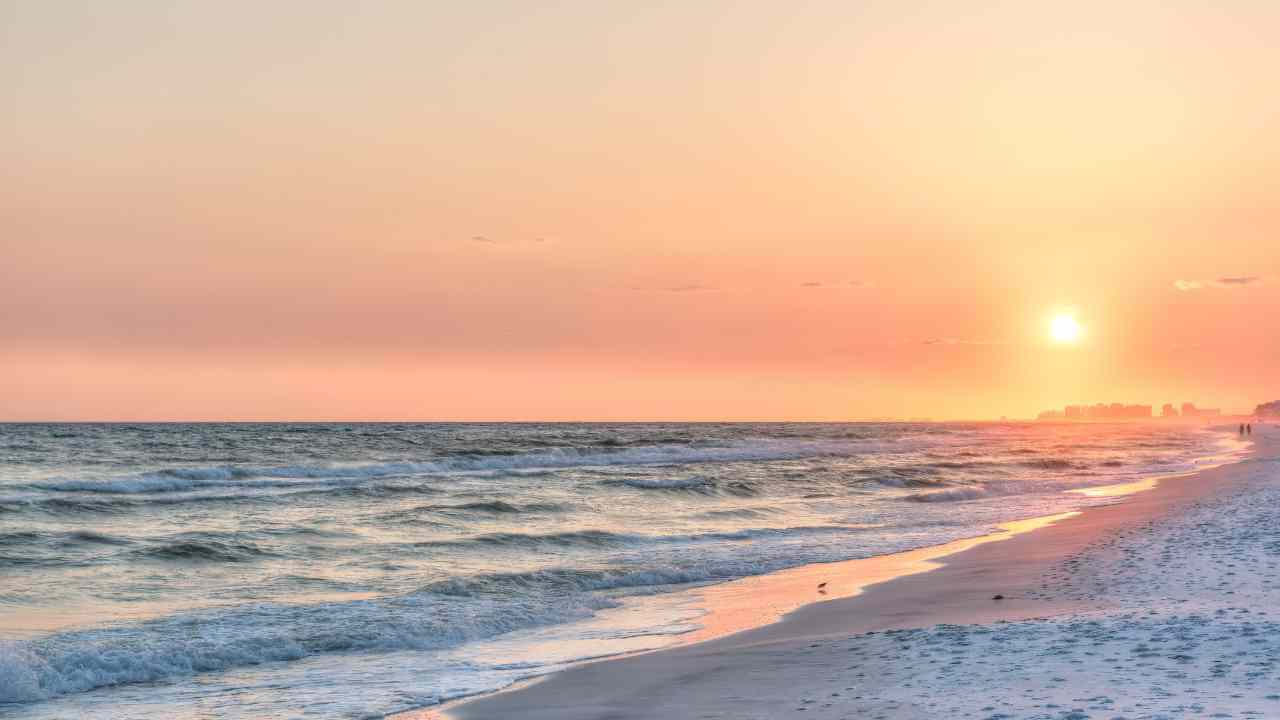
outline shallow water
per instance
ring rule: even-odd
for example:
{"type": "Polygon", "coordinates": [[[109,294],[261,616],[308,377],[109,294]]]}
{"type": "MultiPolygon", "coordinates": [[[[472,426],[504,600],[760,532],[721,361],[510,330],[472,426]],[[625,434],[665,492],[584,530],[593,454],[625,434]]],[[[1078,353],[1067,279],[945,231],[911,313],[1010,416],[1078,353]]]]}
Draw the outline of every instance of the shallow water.
{"type": "Polygon", "coordinates": [[[1066,492],[1182,472],[1232,449],[1221,435],[1193,428],[1150,425],[924,424],[173,424],[165,425],[0,425],[0,711],[15,717],[372,717],[496,687],[582,658],[659,646],[696,627],[701,610],[681,589],[809,563],[872,556],[983,534],[997,523],[1114,501],[1107,493],[1066,492]]]}

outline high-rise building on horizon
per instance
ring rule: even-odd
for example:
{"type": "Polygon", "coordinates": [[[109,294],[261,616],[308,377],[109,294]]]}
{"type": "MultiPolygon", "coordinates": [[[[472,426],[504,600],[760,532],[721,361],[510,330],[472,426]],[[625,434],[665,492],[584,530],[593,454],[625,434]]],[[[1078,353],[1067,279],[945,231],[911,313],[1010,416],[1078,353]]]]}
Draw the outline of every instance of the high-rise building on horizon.
{"type": "Polygon", "coordinates": [[[1221,409],[1213,408],[1197,408],[1192,402],[1184,402],[1182,405],[1182,417],[1209,417],[1220,416],[1222,413],[1221,409]]]}
{"type": "Polygon", "coordinates": [[[1043,420],[1058,419],[1083,420],[1107,420],[1140,419],[1153,417],[1153,407],[1149,405],[1114,403],[1098,403],[1093,405],[1070,405],[1060,410],[1051,410],[1040,413],[1039,419],[1043,420]]]}

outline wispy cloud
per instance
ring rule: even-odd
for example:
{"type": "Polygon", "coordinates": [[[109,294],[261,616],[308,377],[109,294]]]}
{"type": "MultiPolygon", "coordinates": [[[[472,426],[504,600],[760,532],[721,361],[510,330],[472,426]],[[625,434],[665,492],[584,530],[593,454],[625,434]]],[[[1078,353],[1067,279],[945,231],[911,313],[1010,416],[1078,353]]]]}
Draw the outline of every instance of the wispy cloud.
{"type": "Polygon", "coordinates": [[[800,287],[812,288],[827,287],[835,287],[844,286],[858,288],[868,288],[873,286],[870,282],[862,280],[852,280],[845,282],[834,282],[808,281],[800,283],[800,287]]]}
{"type": "Polygon", "coordinates": [[[1263,283],[1263,278],[1259,276],[1234,276],[1230,277],[1220,277],[1210,281],[1179,279],[1174,281],[1174,287],[1180,291],[1186,292],[1195,291],[1207,288],[1239,288],[1263,283]]]}
{"type": "MultiPolygon", "coordinates": [[[[721,286],[698,283],[690,283],[681,285],[665,286],[628,285],[627,289],[634,291],[659,292],[705,292],[737,290],[749,290],[745,287],[727,288],[721,286]]],[[[870,288],[875,287],[871,282],[860,280],[823,282],[814,280],[801,282],[796,285],[801,288],[812,289],[822,288],[837,289],[842,287],[863,288],[870,288]]]]}
{"type": "Polygon", "coordinates": [[[1256,276],[1243,276],[1241,277],[1222,277],[1214,281],[1214,284],[1220,287],[1237,287],[1260,283],[1263,278],[1256,276]]]}
{"type": "Polygon", "coordinates": [[[469,237],[469,241],[473,242],[498,245],[511,245],[527,243],[532,243],[536,244],[548,242],[548,238],[544,236],[538,236],[530,238],[499,238],[482,234],[476,234],[469,237]]]}
{"type": "Polygon", "coordinates": [[[982,340],[958,338],[929,338],[922,341],[922,344],[927,345],[962,346],[998,346],[1011,344],[1007,342],[996,340],[982,340]]]}
{"type": "Polygon", "coordinates": [[[643,292],[663,292],[680,293],[703,292],[709,292],[719,290],[716,287],[702,284],[691,283],[689,284],[661,287],[649,287],[636,285],[628,286],[628,290],[643,292]]]}

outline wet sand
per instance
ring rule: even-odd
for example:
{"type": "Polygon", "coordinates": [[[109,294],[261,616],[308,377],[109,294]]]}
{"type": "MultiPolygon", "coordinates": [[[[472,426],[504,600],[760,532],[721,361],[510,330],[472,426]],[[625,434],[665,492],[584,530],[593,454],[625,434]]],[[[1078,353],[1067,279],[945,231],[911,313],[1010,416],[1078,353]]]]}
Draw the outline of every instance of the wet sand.
{"type": "MultiPolygon", "coordinates": [[[[666,650],[581,665],[516,688],[410,716],[466,719],[521,718],[556,720],[733,717],[770,717],[836,707],[870,717],[928,717],[928,712],[908,697],[892,701],[860,697],[825,702],[796,700],[802,689],[819,687],[836,696],[876,684],[865,672],[875,663],[849,663],[856,649],[832,646],[859,636],[881,642],[885,631],[947,625],[985,626],[995,623],[1119,612],[1122,599],[1107,592],[1106,583],[1090,577],[1094,566],[1082,559],[1091,552],[1125,542],[1141,542],[1141,532],[1255,477],[1258,466],[1245,461],[1163,480],[1153,489],[1034,528],[1014,527],[994,536],[880,558],[812,566],[706,589],[712,611],[702,636],[732,634],[666,650]],[[816,590],[819,582],[828,582],[826,597],[816,590]]],[[[1276,437],[1258,435],[1252,461],[1276,458],[1276,437]]]]}

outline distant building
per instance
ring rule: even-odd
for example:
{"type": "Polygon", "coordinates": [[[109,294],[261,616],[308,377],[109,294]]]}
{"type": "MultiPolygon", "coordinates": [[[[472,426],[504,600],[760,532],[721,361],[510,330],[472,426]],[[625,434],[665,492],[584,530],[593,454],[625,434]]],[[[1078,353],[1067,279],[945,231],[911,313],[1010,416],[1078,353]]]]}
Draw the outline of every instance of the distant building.
{"type": "Polygon", "coordinates": [[[1141,405],[1127,405],[1120,403],[1114,403],[1106,405],[1100,403],[1089,409],[1089,417],[1093,419],[1103,419],[1107,420],[1128,419],[1151,418],[1151,406],[1141,405]]]}
{"type": "Polygon", "coordinates": [[[1152,405],[1128,405],[1121,403],[1115,403],[1107,404],[1099,403],[1091,406],[1083,406],[1075,405],[1067,406],[1062,410],[1049,410],[1041,413],[1038,417],[1042,420],[1066,419],[1073,420],[1119,420],[1152,418],[1152,405]]]}
{"type": "Polygon", "coordinates": [[[1213,417],[1221,415],[1221,409],[1215,409],[1197,408],[1193,403],[1187,402],[1182,403],[1182,417],[1213,417]]]}
{"type": "Polygon", "coordinates": [[[1261,417],[1280,417],[1280,400],[1261,404],[1255,408],[1254,414],[1261,417]]]}
{"type": "Polygon", "coordinates": [[[1162,416],[1167,418],[1174,417],[1178,417],[1179,413],[1176,407],[1170,403],[1163,404],[1162,412],[1162,416]]]}

